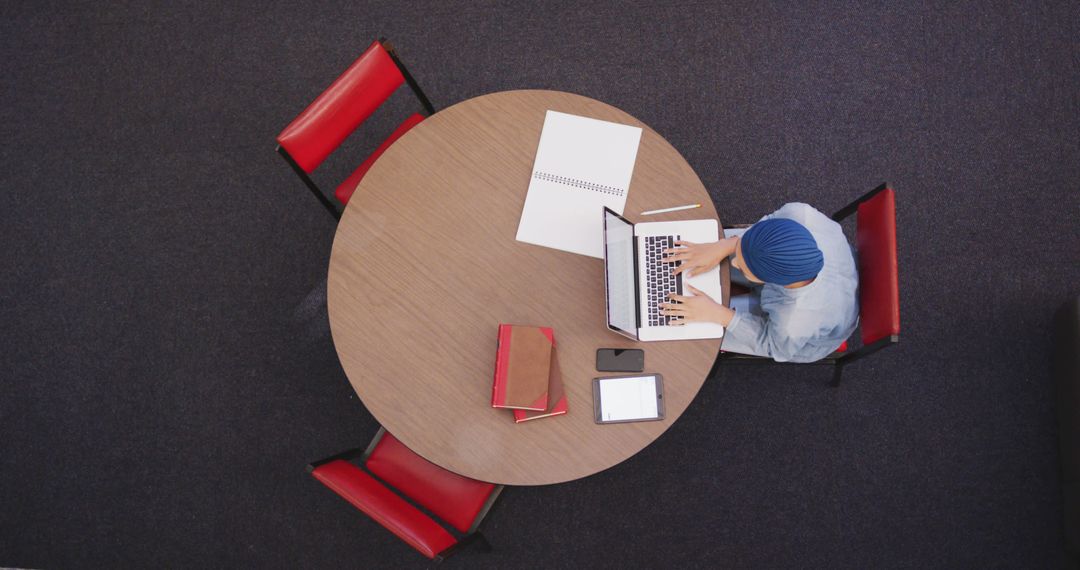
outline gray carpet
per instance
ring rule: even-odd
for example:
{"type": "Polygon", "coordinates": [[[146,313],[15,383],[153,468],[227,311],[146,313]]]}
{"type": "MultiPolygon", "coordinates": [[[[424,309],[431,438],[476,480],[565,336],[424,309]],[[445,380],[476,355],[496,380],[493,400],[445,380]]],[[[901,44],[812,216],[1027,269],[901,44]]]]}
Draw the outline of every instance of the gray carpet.
{"type": "MultiPolygon", "coordinates": [[[[651,2],[383,3],[54,3],[14,1],[0,7],[3,82],[0,223],[0,565],[43,568],[392,567],[425,564],[419,555],[316,483],[302,470],[305,462],[368,441],[378,427],[350,389],[320,318],[317,286],[324,281],[335,225],[273,150],[275,135],[377,36],[388,36],[438,108],[492,91],[535,87],[571,91],[617,105],[665,135],[699,173],[726,222],[750,220],[794,199],[831,212],[886,179],[898,190],[903,334],[901,344],[849,369],[840,390],[827,389],[828,372],[819,367],[729,368],[710,380],[682,419],[653,445],[623,464],[577,483],[507,490],[484,526],[495,553],[463,552],[446,567],[983,568],[1051,568],[1064,566],[1052,388],[1048,373],[1049,320],[1080,283],[1080,10],[1075,3],[858,4],[651,2]]],[[[315,177],[331,189],[416,105],[403,89],[315,177]]]]}

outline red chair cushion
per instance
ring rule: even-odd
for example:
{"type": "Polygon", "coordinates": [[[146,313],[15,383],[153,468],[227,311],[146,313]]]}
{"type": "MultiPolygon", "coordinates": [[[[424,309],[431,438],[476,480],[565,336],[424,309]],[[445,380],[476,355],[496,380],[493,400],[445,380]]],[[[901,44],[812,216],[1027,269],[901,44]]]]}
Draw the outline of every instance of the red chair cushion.
{"type": "Polygon", "coordinates": [[[456,539],[437,523],[353,464],[340,459],[329,462],[314,469],[313,476],[376,521],[429,558],[433,558],[441,552],[456,543],[456,539]]]}
{"type": "Polygon", "coordinates": [[[860,292],[860,318],[863,344],[867,345],[888,336],[900,333],[897,238],[896,233],[895,195],[890,187],[858,206],[856,236],[859,264],[860,292]]]}
{"type": "Polygon", "coordinates": [[[429,462],[409,449],[386,431],[366,462],[368,470],[463,533],[469,530],[484,504],[496,487],[492,484],[478,481],[451,472],[429,462]]]}
{"type": "Polygon", "coordinates": [[[404,77],[382,44],[376,41],[339,77],[279,134],[277,141],[303,170],[310,174],[365,120],[404,82],[404,77]]]}
{"type": "Polygon", "coordinates": [[[425,117],[419,114],[413,114],[397,127],[393,133],[344,181],[335,189],[335,195],[342,204],[347,204],[349,199],[364,176],[382,154],[398,139],[416,125],[423,121],[425,117]]]}

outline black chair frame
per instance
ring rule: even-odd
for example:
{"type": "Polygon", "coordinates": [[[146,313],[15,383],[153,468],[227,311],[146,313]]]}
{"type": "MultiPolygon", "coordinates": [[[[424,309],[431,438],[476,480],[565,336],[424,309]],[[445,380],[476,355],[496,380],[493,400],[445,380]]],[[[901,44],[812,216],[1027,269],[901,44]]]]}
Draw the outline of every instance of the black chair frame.
{"type": "MultiPolygon", "coordinates": [[[[891,335],[880,339],[868,345],[861,346],[857,349],[843,352],[835,352],[820,360],[809,364],[833,366],[833,376],[830,385],[835,388],[840,384],[844,367],[884,348],[897,344],[899,340],[899,335],[891,335]]],[[[797,365],[804,366],[808,363],[785,363],[777,362],[769,358],[726,352],[720,352],[709,375],[711,377],[718,372],[719,368],[723,363],[747,364],[797,365]]],[[[871,199],[889,187],[887,182],[880,185],[842,208],[832,215],[831,219],[839,223],[857,211],[860,204],[871,199]]]]}
{"type": "MultiPolygon", "coordinates": [[[[307,172],[303,170],[283,147],[279,145],[275,149],[301,179],[316,198],[336,221],[340,221],[342,212],[315,183],[307,172]]],[[[402,62],[391,43],[384,37],[380,37],[379,42],[388,53],[410,88],[429,116],[433,115],[436,111],[428,98],[402,62]]]]}
{"type": "Polygon", "coordinates": [[[437,516],[408,496],[401,493],[394,487],[366,469],[366,462],[387,431],[382,426],[367,447],[350,449],[342,452],[310,463],[305,467],[308,473],[313,472],[317,467],[336,460],[343,460],[350,463],[359,458],[359,467],[366,473],[377,480],[397,495],[435,521],[458,540],[455,544],[440,552],[433,558],[437,562],[441,562],[453,554],[476,542],[482,552],[490,552],[494,549],[484,536],[477,530],[490,511],[503,490],[504,485],[496,485],[491,495],[485,502],[468,531],[463,534],[455,528],[445,523],[437,516]]]}

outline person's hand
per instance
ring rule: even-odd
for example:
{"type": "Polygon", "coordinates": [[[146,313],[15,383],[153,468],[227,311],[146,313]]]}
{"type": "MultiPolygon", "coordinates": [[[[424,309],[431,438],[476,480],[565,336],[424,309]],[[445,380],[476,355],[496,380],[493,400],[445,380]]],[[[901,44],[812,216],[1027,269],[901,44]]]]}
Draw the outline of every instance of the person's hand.
{"type": "Polygon", "coordinates": [[[677,303],[668,302],[660,305],[662,314],[677,317],[669,324],[679,326],[687,322],[715,322],[727,327],[734,314],[732,310],[718,303],[699,290],[687,284],[687,286],[694,296],[677,295],[673,293],[669,295],[669,300],[677,303]]]}
{"type": "Polygon", "coordinates": [[[699,244],[680,240],[675,242],[678,247],[664,250],[665,256],[663,260],[668,263],[683,262],[673,269],[673,276],[688,270],[688,277],[703,273],[715,267],[734,252],[735,240],[732,238],[710,243],[699,244]]]}

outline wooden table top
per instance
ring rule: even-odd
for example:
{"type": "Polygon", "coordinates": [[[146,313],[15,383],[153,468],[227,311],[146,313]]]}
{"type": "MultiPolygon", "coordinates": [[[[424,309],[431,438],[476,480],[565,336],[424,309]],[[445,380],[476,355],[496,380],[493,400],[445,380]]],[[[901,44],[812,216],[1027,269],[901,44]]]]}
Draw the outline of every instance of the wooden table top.
{"type": "MultiPolygon", "coordinates": [[[[641,221],[640,211],[700,202],[703,208],[647,217],[645,222],[718,217],[703,184],[683,157],[657,133],[618,108],[578,95],[554,91],[526,90],[487,94],[444,109],[410,130],[382,156],[357,187],[337,229],[329,267],[328,308],[334,342],[343,367],[358,396],[381,424],[416,453],[447,469],[475,479],[510,485],[538,485],[569,481],[604,470],[632,456],[660,436],[681,415],[701,387],[719,351],[720,340],[638,343],[606,330],[603,261],[514,240],[545,115],[550,109],[644,128],[624,214],[632,221],[641,221]],[[569,414],[515,424],[510,410],[490,408],[497,330],[499,323],[553,326],[569,404],[569,414]],[[666,420],[602,426],[593,423],[592,378],[614,374],[595,371],[596,348],[644,348],[647,371],[664,375],[666,420]]],[[[721,268],[724,302],[728,303],[729,271],[726,261],[721,268]]]]}

